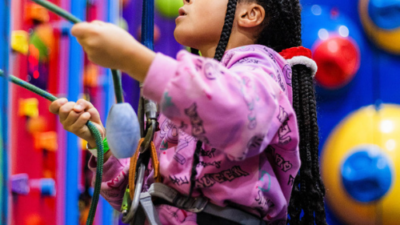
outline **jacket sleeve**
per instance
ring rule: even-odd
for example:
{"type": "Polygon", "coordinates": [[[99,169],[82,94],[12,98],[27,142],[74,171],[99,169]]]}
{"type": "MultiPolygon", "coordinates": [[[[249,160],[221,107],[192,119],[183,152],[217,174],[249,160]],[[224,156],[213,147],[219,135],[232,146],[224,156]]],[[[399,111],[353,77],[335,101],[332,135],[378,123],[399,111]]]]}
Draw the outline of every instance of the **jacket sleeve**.
{"type": "MultiPolygon", "coordinates": [[[[124,194],[125,189],[128,183],[128,179],[129,165],[130,159],[118,159],[113,156],[109,156],[111,157],[103,164],[103,174],[100,194],[104,197],[106,201],[108,201],[113,208],[119,211],[121,206],[124,194]]],[[[97,164],[95,156],[91,156],[88,164],[89,168],[94,174],[92,182],[93,186],[95,181],[95,176],[97,164]]]]}
{"type": "Polygon", "coordinates": [[[277,67],[270,61],[257,54],[245,55],[236,54],[237,62],[228,69],[220,63],[212,59],[200,57],[181,51],[176,60],[161,54],[157,55],[150,68],[144,83],[143,94],[147,97],[160,104],[161,112],[182,130],[212,147],[224,151],[230,160],[241,160],[261,153],[273,138],[282,124],[279,115],[280,107],[285,107],[290,114],[291,105],[286,95],[274,78],[277,74],[277,67]],[[288,106],[281,106],[281,102],[288,106]]]}

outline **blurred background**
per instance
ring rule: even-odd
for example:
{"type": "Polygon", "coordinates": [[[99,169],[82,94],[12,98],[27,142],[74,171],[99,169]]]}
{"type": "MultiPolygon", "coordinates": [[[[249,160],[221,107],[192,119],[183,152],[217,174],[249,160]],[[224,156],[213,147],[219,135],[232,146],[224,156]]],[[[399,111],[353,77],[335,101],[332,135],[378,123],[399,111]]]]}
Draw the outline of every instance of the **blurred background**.
{"type": "MultiPolygon", "coordinates": [[[[303,7],[303,45],[313,50],[313,57],[319,68],[316,78],[318,117],[320,129],[321,174],[326,187],[327,224],[399,224],[400,218],[400,178],[400,65],[400,0],[300,0],[303,7]]],[[[85,149],[86,143],[73,135],[65,132],[55,116],[48,112],[49,102],[15,85],[8,85],[1,77],[0,82],[1,127],[0,150],[0,202],[1,224],[25,225],[76,224],[85,224],[93,190],[90,186],[91,173],[86,167],[90,155],[85,149]]],[[[28,0],[0,1],[0,68],[8,71],[18,77],[49,91],[59,97],[66,97],[72,101],[82,98],[90,100],[101,113],[104,122],[107,117],[107,113],[114,101],[112,82],[110,71],[91,64],[76,41],[70,34],[71,24],[28,0]]],[[[118,24],[140,40],[142,0],[51,0],[84,21],[101,20],[118,24]]],[[[155,50],[174,57],[178,51],[185,48],[175,41],[173,35],[175,20],[183,0],[156,0],[154,34],[155,50]]],[[[121,224],[118,214],[102,198],[96,216],[95,225],[121,224]]],[[[139,92],[138,83],[123,74],[124,98],[136,109],[138,104],[139,92]]]]}

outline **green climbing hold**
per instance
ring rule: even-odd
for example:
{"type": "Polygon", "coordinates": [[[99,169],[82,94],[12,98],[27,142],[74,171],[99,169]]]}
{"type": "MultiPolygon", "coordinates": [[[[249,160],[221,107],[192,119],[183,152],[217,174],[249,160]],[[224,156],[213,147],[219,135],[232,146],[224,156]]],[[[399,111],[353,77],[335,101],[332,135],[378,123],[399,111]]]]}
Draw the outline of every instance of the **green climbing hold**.
{"type": "Polygon", "coordinates": [[[183,1],[181,0],[155,0],[155,4],[156,8],[161,15],[165,17],[172,18],[177,17],[179,14],[179,8],[183,6],[183,1]]]}

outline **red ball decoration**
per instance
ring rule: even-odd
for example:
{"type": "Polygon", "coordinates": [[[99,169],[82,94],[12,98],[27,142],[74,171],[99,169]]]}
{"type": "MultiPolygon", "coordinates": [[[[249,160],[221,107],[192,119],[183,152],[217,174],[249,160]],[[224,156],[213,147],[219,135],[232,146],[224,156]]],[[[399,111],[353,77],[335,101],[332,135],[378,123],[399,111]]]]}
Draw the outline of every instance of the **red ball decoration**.
{"type": "Polygon", "coordinates": [[[328,89],[337,89],[343,87],[351,81],[358,70],[360,65],[360,51],[358,45],[349,37],[345,38],[337,36],[338,37],[332,37],[317,44],[314,50],[313,58],[318,66],[318,70],[315,78],[320,85],[328,89]]]}

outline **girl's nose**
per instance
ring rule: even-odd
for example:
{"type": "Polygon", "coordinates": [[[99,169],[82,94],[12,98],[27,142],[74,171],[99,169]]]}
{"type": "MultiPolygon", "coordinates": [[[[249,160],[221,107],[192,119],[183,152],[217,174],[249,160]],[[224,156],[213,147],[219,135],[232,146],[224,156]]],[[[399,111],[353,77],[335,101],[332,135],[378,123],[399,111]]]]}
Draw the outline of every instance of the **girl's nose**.
{"type": "Polygon", "coordinates": [[[183,0],[184,5],[186,2],[186,4],[190,4],[192,0],[183,0]]]}

